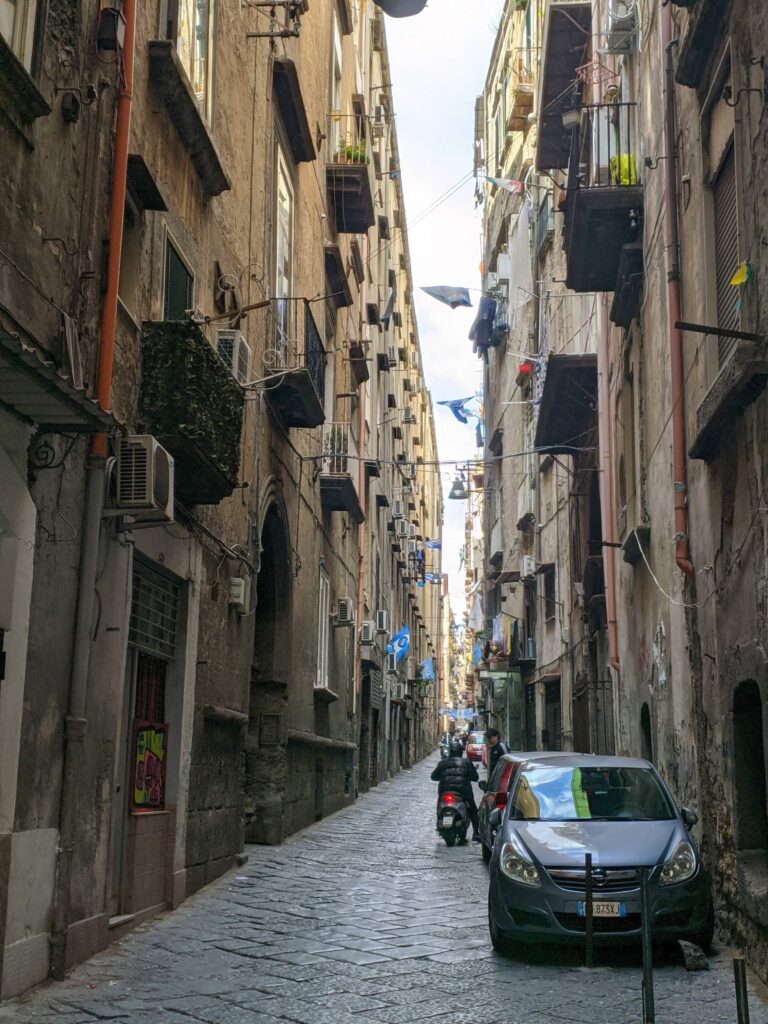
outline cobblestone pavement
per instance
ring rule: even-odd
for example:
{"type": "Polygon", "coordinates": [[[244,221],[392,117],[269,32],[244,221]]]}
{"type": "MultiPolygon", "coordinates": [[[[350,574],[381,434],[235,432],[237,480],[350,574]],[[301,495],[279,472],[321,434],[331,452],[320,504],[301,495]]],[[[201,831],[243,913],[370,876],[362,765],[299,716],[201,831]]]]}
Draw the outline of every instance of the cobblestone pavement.
{"type": "MultiPolygon", "coordinates": [[[[133,1024],[402,1024],[444,1019],[451,1024],[619,1024],[641,1021],[640,966],[637,953],[623,953],[619,961],[602,956],[594,970],[585,969],[576,951],[540,951],[520,959],[505,959],[491,950],[486,927],[487,874],[477,843],[448,849],[432,829],[435,787],[428,779],[434,756],[363,797],[353,806],[309,828],[280,847],[252,847],[247,867],[236,869],[187,901],[180,909],[142,927],[71,973],[63,983],[46,983],[21,999],[0,1008],[0,1020],[23,1024],[84,1024],[100,1020],[133,1024]]],[[[730,962],[725,950],[711,958],[711,971],[689,974],[672,958],[655,971],[657,1022],[673,1024],[737,1021],[730,962]]],[[[768,1009],[753,991],[751,998],[752,1024],[768,1024],[768,1009]]]]}

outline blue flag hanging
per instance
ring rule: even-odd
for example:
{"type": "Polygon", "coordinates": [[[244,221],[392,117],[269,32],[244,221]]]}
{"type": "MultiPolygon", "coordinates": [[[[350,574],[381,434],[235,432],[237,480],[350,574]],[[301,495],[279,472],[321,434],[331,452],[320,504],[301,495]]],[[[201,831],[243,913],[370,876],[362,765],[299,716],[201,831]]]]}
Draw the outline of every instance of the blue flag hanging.
{"type": "Polygon", "coordinates": [[[387,646],[387,654],[395,654],[397,663],[407,654],[410,646],[409,627],[405,626],[399,632],[392,636],[387,646]]]}
{"type": "Polygon", "coordinates": [[[441,549],[442,545],[441,540],[425,540],[424,544],[425,548],[432,550],[435,549],[441,549]]]}
{"type": "Polygon", "coordinates": [[[472,305],[468,289],[464,287],[442,286],[421,286],[421,290],[441,302],[448,305],[453,309],[460,307],[471,307],[472,305]]]}
{"type": "Polygon", "coordinates": [[[437,405],[447,406],[452,412],[458,421],[466,425],[469,422],[467,413],[465,409],[466,404],[474,399],[474,396],[461,399],[437,401],[437,405]]]}

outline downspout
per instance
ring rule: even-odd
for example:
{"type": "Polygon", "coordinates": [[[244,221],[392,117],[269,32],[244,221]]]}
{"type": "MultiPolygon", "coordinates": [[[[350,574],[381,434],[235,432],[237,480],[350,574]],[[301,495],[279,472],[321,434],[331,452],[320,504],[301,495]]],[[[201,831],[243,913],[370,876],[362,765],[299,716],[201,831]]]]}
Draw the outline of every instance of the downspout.
{"type": "MultiPolygon", "coordinates": [[[[79,792],[78,768],[81,762],[86,725],[87,690],[92,637],[99,544],[104,495],[107,440],[103,432],[94,436],[86,467],[86,488],[72,661],[67,713],[65,721],[62,784],[59,819],[59,837],[54,914],[51,943],[51,974],[60,979],[68,966],[66,954],[73,858],[79,820],[78,806],[79,792]]],[[[106,288],[102,308],[98,361],[96,396],[100,409],[109,410],[114,356],[116,318],[127,177],[128,144],[132,95],[136,7],[135,0],[124,0],[125,33],[121,85],[118,95],[108,229],[108,252],[106,288]]]]}
{"type": "Polygon", "coordinates": [[[664,67],[664,154],[666,199],[665,208],[665,238],[671,370],[673,454],[673,490],[675,525],[675,560],[679,569],[688,577],[695,573],[690,557],[689,541],[685,407],[682,330],[675,326],[681,319],[679,220],[677,189],[677,163],[675,141],[675,109],[673,47],[677,45],[677,40],[672,38],[672,15],[668,5],[661,8],[661,42],[664,67]]]}
{"type": "Polygon", "coordinates": [[[598,385],[598,435],[600,468],[600,505],[603,534],[609,545],[603,548],[609,664],[615,671],[619,668],[617,621],[615,550],[613,546],[615,535],[612,471],[612,437],[610,407],[610,392],[608,372],[609,324],[604,296],[597,295],[597,363],[598,385]]]}

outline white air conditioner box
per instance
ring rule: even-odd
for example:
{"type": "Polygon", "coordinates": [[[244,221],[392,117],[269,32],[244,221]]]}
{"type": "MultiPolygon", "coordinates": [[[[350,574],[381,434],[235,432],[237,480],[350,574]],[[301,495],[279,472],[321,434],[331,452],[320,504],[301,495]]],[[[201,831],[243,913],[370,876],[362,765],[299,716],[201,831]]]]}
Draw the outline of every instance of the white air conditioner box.
{"type": "Polygon", "coordinates": [[[388,610],[383,609],[381,610],[377,610],[375,622],[377,634],[387,634],[389,630],[388,610]]]}
{"type": "Polygon", "coordinates": [[[406,408],[403,413],[403,424],[415,424],[415,415],[411,409],[406,408]]]}
{"type": "Polygon", "coordinates": [[[636,41],[637,21],[637,0],[608,0],[608,8],[606,30],[606,40],[608,49],[612,52],[622,51],[627,52],[634,50],[636,41]]]}
{"type": "Polygon", "coordinates": [[[400,499],[395,499],[393,502],[393,511],[392,513],[393,519],[398,520],[404,518],[405,511],[404,502],[400,499]]]}
{"type": "Polygon", "coordinates": [[[413,539],[417,538],[418,532],[418,525],[415,523],[409,523],[409,536],[413,539]]]}
{"type": "Polygon", "coordinates": [[[407,538],[409,535],[409,524],[401,519],[396,521],[396,536],[402,538],[407,538]]]}
{"type": "Polygon", "coordinates": [[[117,510],[143,520],[173,521],[174,495],[174,459],[151,435],[128,435],[121,438],[117,452],[116,499],[117,510]]]}
{"type": "Polygon", "coordinates": [[[355,621],[355,609],[354,604],[351,598],[339,598],[337,606],[337,611],[336,624],[339,626],[353,625],[355,621]]]}
{"type": "Polygon", "coordinates": [[[419,365],[419,361],[418,352],[414,351],[411,354],[411,367],[417,369],[419,365]]]}
{"type": "Polygon", "coordinates": [[[509,282],[511,274],[511,256],[507,253],[501,253],[497,256],[496,265],[496,275],[500,284],[509,282]]]}
{"type": "Polygon", "coordinates": [[[492,293],[498,290],[499,286],[498,275],[494,272],[489,272],[486,274],[485,285],[485,290],[492,293]]]}
{"type": "Polygon", "coordinates": [[[409,539],[408,544],[408,553],[412,556],[416,556],[418,552],[418,541],[414,539],[409,539]]]}
{"type": "Polygon", "coordinates": [[[527,579],[535,576],[536,570],[536,563],[534,558],[529,555],[524,555],[520,561],[520,575],[521,579],[527,579]]]}
{"type": "Polygon", "coordinates": [[[360,632],[360,642],[361,646],[371,646],[375,640],[375,623],[370,620],[362,621],[360,632]]]}
{"type": "Polygon", "coordinates": [[[397,659],[395,653],[387,654],[387,671],[391,673],[397,673],[397,659]]]}
{"type": "Polygon", "coordinates": [[[219,328],[216,332],[216,345],[218,354],[226,364],[237,381],[242,385],[249,383],[251,370],[251,350],[242,333],[236,330],[219,328]]]}

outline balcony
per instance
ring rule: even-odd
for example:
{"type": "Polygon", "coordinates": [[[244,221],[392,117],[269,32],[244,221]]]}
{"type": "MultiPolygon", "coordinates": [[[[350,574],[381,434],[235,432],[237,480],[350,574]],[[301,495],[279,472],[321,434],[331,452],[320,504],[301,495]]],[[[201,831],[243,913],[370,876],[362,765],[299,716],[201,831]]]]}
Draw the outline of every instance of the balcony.
{"type": "Polygon", "coordinates": [[[537,108],[539,112],[535,167],[539,172],[567,168],[570,154],[570,133],[563,127],[562,114],[580,103],[583,86],[575,70],[585,63],[592,30],[592,2],[573,2],[569,0],[552,0],[546,5],[537,108]]]}
{"type": "Polygon", "coordinates": [[[340,233],[365,233],[374,224],[375,219],[368,120],[364,115],[344,115],[333,113],[329,118],[327,134],[328,142],[328,160],[326,168],[326,184],[333,211],[336,230],[340,233]]]}
{"type": "Polygon", "coordinates": [[[634,128],[635,103],[610,103],[582,106],[580,124],[572,129],[565,216],[566,286],[577,292],[606,292],[615,290],[622,249],[641,238],[643,210],[643,190],[639,177],[634,128]]]}
{"type": "Polygon", "coordinates": [[[535,448],[545,449],[552,454],[572,454],[575,449],[587,447],[587,433],[596,424],[597,396],[597,358],[595,353],[551,353],[547,360],[535,432],[535,448]]]}
{"type": "Polygon", "coordinates": [[[533,69],[535,54],[530,48],[519,48],[511,59],[505,100],[507,113],[506,126],[506,132],[525,132],[528,127],[528,115],[533,111],[534,93],[534,78],[533,69]]]}
{"type": "Polygon", "coordinates": [[[305,299],[277,299],[273,301],[271,328],[274,332],[272,345],[264,352],[267,382],[265,393],[270,406],[285,426],[311,428],[323,424],[325,417],[323,405],[326,353],[309,304],[305,299]]]}
{"type": "Polygon", "coordinates": [[[347,422],[326,423],[323,430],[323,457],[320,478],[320,491],[323,508],[327,511],[349,513],[357,524],[363,523],[365,517],[358,492],[359,456],[356,442],[351,429],[351,424],[347,422]]]}
{"type": "Polygon", "coordinates": [[[208,125],[202,113],[173,43],[169,40],[150,40],[148,44],[149,72],[150,81],[163,102],[169,119],[188,152],[205,194],[209,196],[215,196],[231,188],[230,180],[223,166],[208,125]]]}
{"type": "Polygon", "coordinates": [[[143,326],[141,353],[142,377],[138,413],[139,429],[153,434],[174,457],[176,494],[182,502],[190,504],[215,504],[231,494],[238,480],[240,464],[240,444],[245,394],[198,326],[183,322],[145,322],[143,326]]]}

